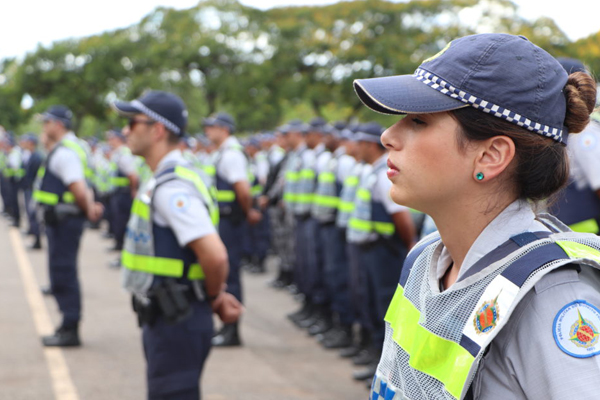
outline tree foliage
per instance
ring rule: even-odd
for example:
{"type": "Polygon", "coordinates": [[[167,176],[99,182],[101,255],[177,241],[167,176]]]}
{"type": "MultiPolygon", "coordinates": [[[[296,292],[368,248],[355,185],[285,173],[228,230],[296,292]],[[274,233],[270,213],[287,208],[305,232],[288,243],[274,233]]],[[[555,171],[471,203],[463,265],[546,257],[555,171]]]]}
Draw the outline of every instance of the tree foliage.
{"type": "Polygon", "coordinates": [[[291,117],[309,118],[318,114],[330,119],[377,119],[388,124],[389,118],[375,116],[362,107],[352,89],[353,79],[413,72],[422,60],[438,51],[455,37],[482,32],[507,32],[524,35],[556,56],[579,56],[597,71],[600,66],[600,33],[572,44],[551,19],[544,18],[531,22],[521,18],[515,5],[510,0],[431,0],[394,3],[382,0],[347,1],[323,7],[286,7],[262,11],[241,5],[235,0],[203,0],[196,7],[186,10],[158,8],[131,27],[75,40],[60,41],[47,48],[40,47],[20,61],[4,60],[0,66],[0,124],[12,127],[27,123],[33,115],[51,104],[61,103],[71,107],[76,117],[76,127],[82,129],[84,134],[93,134],[119,121],[108,105],[115,99],[133,99],[148,89],[170,90],[184,98],[190,112],[189,132],[198,131],[203,117],[218,110],[228,111],[236,117],[241,130],[257,130],[271,128],[291,117]],[[32,100],[32,108],[21,108],[23,97],[32,100]]]}

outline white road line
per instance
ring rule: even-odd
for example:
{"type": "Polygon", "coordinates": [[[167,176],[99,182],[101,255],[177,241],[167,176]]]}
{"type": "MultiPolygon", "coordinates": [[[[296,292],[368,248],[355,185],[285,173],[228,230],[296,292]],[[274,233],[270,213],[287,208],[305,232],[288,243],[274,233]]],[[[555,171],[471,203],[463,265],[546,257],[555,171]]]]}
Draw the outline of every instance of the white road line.
{"type": "MultiPolygon", "coordinates": [[[[28,301],[36,330],[39,336],[50,334],[53,330],[53,326],[43,299],[34,273],[29,260],[25,252],[18,228],[10,228],[10,235],[11,243],[19,268],[23,284],[26,297],[28,301]]],[[[52,382],[55,398],[57,400],[79,400],[79,396],[71,378],[68,366],[61,348],[56,347],[43,349],[52,382]]]]}

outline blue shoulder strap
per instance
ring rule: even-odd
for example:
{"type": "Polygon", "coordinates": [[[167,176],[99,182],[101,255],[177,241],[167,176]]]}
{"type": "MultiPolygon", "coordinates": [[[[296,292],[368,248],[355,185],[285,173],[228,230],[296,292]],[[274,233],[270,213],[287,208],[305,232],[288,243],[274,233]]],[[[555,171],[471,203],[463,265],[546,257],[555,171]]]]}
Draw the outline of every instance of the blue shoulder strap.
{"type": "Polygon", "coordinates": [[[399,282],[402,287],[404,287],[408,279],[411,270],[414,264],[417,259],[429,245],[440,240],[439,236],[436,235],[424,242],[419,244],[409,252],[404,262],[399,282]]]}

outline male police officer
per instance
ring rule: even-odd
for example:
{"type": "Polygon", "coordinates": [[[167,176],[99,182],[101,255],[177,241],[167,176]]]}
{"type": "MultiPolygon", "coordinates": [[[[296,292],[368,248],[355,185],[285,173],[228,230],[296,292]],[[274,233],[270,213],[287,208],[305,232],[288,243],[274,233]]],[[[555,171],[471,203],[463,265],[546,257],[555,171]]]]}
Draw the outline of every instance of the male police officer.
{"type": "Polygon", "coordinates": [[[225,322],[236,321],[242,308],[234,297],[224,292],[227,269],[227,252],[216,231],[218,209],[199,172],[183,157],[177,146],[187,123],[187,111],[182,100],[173,94],[159,91],[151,91],[131,103],[117,102],[114,106],[120,114],[129,118],[128,144],[134,154],[144,157],[154,176],[142,184],[133,205],[122,256],[124,287],[133,293],[134,308],[143,331],[143,342],[147,365],[148,400],[164,399],[197,400],[200,396],[199,379],[211,346],[213,310],[225,322]]]}
{"type": "MultiPolygon", "coordinates": [[[[600,122],[592,120],[586,129],[577,135],[570,136],[567,146],[570,165],[570,183],[561,194],[555,205],[551,208],[554,214],[576,232],[600,234],[600,122]]],[[[588,73],[585,67],[579,60],[567,58],[557,58],[567,73],[582,72],[588,73]]]]}
{"type": "Polygon", "coordinates": [[[37,149],[38,139],[33,133],[28,133],[21,138],[21,145],[27,154],[25,165],[25,173],[21,183],[23,189],[25,201],[25,207],[27,214],[29,226],[28,233],[34,237],[34,241],[31,247],[33,249],[41,249],[40,228],[35,207],[32,201],[34,183],[37,177],[39,168],[41,167],[43,160],[43,156],[37,149]]]}
{"type": "MultiPolygon", "coordinates": [[[[123,245],[127,222],[129,219],[132,202],[132,198],[135,197],[138,186],[138,180],[136,160],[132,154],[130,149],[125,145],[125,137],[122,129],[113,129],[107,132],[107,141],[112,150],[111,157],[111,163],[114,170],[114,174],[111,178],[111,185],[114,189],[110,198],[111,215],[113,220],[113,231],[115,242],[114,250],[120,251],[123,249],[123,245]]],[[[111,267],[120,267],[120,260],[116,260],[111,263],[111,267]]]]}
{"type": "Polygon", "coordinates": [[[92,221],[98,220],[102,214],[103,209],[100,203],[94,203],[92,194],[86,183],[85,174],[87,168],[87,156],[74,133],[70,131],[72,112],[64,106],[52,106],[43,115],[43,130],[50,142],[55,143],[46,160],[45,172],[39,189],[34,192],[34,199],[44,207],[44,217],[48,242],[50,289],[56,299],[63,318],[62,322],[54,334],[43,338],[43,345],[48,346],[80,346],[78,327],[81,317],[81,296],[77,274],[77,258],[81,236],[83,232],[85,217],[92,221]]]}
{"type": "MultiPolygon", "coordinates": [[[[230,271],[227,283],[227,290],[242,302],[242,286],[240,276],[241,245],[240,240],[243,234],[244,223],[257,224],[262,217],[260,212],[252,207],[253,203],[250,183],[248,177],[248,161],[238,140],[232,136],[235,129],[234,119],[226,113],[219,113],[204,120],[204,127],[206,135],[218,148],[215,160],[217,196],[221,217],[219,233],[228,251],[230,271]]],[[[220,331],[213,339],[213,346],[241,346],[237,322],[232,324],[225,324],[220,331]]]]}

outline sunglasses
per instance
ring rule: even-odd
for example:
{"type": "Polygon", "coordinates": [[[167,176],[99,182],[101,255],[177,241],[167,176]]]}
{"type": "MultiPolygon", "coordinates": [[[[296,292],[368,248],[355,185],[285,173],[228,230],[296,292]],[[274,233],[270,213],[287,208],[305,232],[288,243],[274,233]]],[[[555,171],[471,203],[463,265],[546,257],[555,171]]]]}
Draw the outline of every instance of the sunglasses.
{"type": "Polygon", "coordinates": [[[156,123],[157,122],[152,120],[138,119],[132,118],[128,120],[128,126],[130,130],[133,130],[138,123],[149,125],[152,125],[156,123]]]}

